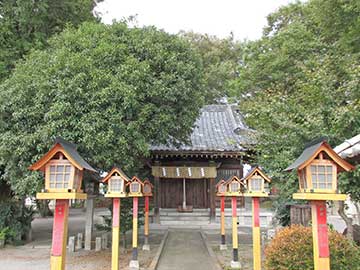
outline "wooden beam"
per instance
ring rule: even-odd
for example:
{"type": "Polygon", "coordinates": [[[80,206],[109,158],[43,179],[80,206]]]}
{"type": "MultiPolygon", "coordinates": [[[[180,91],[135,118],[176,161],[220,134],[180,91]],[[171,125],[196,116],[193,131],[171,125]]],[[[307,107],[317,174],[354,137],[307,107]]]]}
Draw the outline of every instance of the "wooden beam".
{"type": "Polygon", "coordinates": [[[160,182],[160,178],[156,176],[155,178],[154,176],[154,222],[160,224],[160,212],[159,210],[161,202],[161,191],[160,182]]]}
{"type": "Polygon", "coordinates": [[[210,207],[210,219],[211,221],[215,221],[215,202],[215,178],[210,178],[209,181],[209,189],[210,195],[209,193],[210,207]]]}

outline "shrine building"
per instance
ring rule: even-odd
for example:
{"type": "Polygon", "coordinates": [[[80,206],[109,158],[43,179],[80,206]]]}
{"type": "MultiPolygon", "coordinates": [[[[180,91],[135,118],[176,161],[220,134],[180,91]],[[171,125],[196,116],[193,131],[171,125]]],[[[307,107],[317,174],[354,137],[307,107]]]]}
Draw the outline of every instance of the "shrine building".
{"type": "MultiPolygon", "coordinates": [[[[212,222],[215,218],[216,210],[220,203],[215,193],[216,184],[222,179],[226,180],[232,176],[243,177],[243,164],[248,163],[254,141],[253,137],[254,131],[247,127],[237,105],[221,104],[223,105],[208,105],[202,108],[199,116],[196,121],[188,143],[177,147],[173,145],[152,145],[150,165],[154,183],[154,212],[155,222],[161,223],[162,219],[166,217],[166,213],[177,213],[200,212],[205,213],[212,222]]],[[[238,207],[244,207],[244,200],[239,197],[238,207]]]]}

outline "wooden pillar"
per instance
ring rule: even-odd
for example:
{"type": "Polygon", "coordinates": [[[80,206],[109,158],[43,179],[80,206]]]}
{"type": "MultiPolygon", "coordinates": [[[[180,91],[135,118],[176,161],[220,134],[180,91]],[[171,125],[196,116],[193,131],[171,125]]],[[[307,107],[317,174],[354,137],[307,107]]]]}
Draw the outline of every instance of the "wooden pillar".
{"type": "Polygon", "coordinates": [[[112,234],[112,270],[118,270],[119,268],[119,248],[120,228],[120,198],[114,198],[113,201],[113,213],[112,234]]]}
{"type": "Polygon", "coordinates": [[[209,181],[209,189],[210,195],[209,193],[210,205],[210,219],[211,221],[215,221],[216,210],[215,209],[215,180],[214,178],[210,178],[209,181]]]}
{"type": "Polygon", "coordinates": [[[86,212],[85,217],[86,215],[85,234],[85,250],[91,250],[91,244],[93,231],[93,227],[94,221],[93,223],[94,209],[94,198],[88,196],[88,198],[86,202],[86,212]]]}
{"type": "Polygon", "coordinates": [[[148,241],[149,233],[149,196],[146,196],[145,199],[145,206],[144,223],[144,241],[143,250],[150,250],[150,246],[148,241]]]}
{"type": "Polygon", "coordinates": [[[261,242],[260,223],[260,214],[259,216],[260,201],[259,197],[254,197],[252,198],[253,220],[253,269],[256,270],[261,270],[261,242]]]}
{"type": "Polygon", "coordinates": [[[226,242],[225,222],[225,197],[223,196],[221,196],[221,214],[220,218],[221,228],[221,237],[220,250],[225,250],[227,249],[226,242]]]}
{"type": "Polygon", "coordinates": [[[311,201],[312,219],[313,244],[314,264],[314,270],[330,270],[330,258],[329,245],[328,234],[326,205],[326,201],[311,201]]]}
{"type": "Polygon", "coordinates": [[[230,199],[232,199],[231,203],[232,207],[232,236],[233,254],[233,258],[231,262],[231,268],[240,268],[240,263],[238,257],[238,239],[237,220],[237,197],[234,196],[230,199]]]}
{"type": "Polygon", "coordinates": [[[187,179],[183,178],[183,199],[182,206],[183,210],[186,210],[187,207],[186,202],[186,180],[187,179]]]}
{"type": "Polygon", "coordinates": [[[132,269],[139,269],[138,254],[138,197],[133,197],[133,225],[132,244],[133,249],[132,252],[132,260],[130,261],[129,268],[132,269]]]}
{"type": "Polygon", "coordinates": [[[156,176],[154,178],[154,222],[159,224],[160,222],[160,210],[159,210],[161,202],[161,195],[160,178],[156,176]]]}
{"type": "Polygon", "coordinates": [[[69,199],[57,199],[55,202],[55,206],[53,226],[52,244],[51,255],[51,259],[50,263],[51,265],[50,270],[65,270],[66,250],[67,239],[68,227],[68,221],[69,203],[69,199]]]}

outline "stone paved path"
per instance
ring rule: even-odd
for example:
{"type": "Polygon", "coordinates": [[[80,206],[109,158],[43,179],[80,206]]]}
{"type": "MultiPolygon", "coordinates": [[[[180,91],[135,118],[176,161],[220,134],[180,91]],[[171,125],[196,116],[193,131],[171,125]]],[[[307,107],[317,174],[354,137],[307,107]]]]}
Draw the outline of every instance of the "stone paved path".
{"type": "Polygon", "coordinates": [[[158,264],[157,270],[215,270],[215,268],[203,242],[202,238],[199,231],[189,230],[176,230],[174,231],[170,231],[165,245],[158,264]]]}

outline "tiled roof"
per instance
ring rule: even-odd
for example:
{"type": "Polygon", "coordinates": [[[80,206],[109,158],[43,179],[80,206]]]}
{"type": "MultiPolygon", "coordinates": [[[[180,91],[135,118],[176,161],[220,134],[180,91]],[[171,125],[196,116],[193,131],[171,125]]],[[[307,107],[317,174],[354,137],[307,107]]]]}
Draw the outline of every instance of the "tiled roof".
{"type": "Polygon", "coordinates": [[[342,158],[348,158],[350,159],[356,157],[360,155],[360,134],[359,134],[355,136],[348,140],[347,140],[338,146],[334,148],[334,151],[339,154],[342,158]]]}
{"type": "Polygon", "coordinates": [[[97,171],[89,165],[79,154],[76,149],[76,146],[60,137],[57,137],[55,141],[55,144],[58,143],[63,147],[66,152],[67,153],[83,168],[90,171],[95,172],[97,171]]]}
{"type": "Polygon", "coordinates": [[[309,145],[308,147],[304,149],[301,155],[289,166],[284,170],[286,171],[290,171],[298,168],[299,167],[313,156],[316,151],[324,144],[326,143],[325,141],[321,141],[319,142],[312,144],[314,145],[309,145]]]}
{"type": "Polygon", "coordinates": [[[254,142],[250,135],[254,133],[254,131],[248,128],[244,122],[237,105],[208,105],[202,108],[200,115],[196,121],[195,125],[188,144],[182,144],[178,147],[171,145],[152,145],[150,149],[153,151],[194,151],[198,152],[205,151],[223,152],[244,151],[250,145],[254,143],[254,142]]]}

